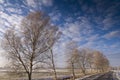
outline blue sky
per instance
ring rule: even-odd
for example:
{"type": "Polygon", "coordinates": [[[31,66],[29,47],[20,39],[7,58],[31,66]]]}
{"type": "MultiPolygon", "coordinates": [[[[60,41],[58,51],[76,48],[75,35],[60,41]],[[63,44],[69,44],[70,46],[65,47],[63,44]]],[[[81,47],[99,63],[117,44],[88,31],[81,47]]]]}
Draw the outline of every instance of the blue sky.
{"type": "MultiPolygon", "coordinates": [[[[77,42],[81,49],[82,48],[87,48],[96,49],[102,51],[108,58],[109,59],[112,66],[120,66],[120,63],[117,61],[120,61],[120,0],[0,0],[0,37],[2,40],[2,36],[5,30],[10,27],[15,25],[16,29],[17,29],[21,28],[19,26],[20,22],[28,13],[33,11],[40,10],[44,12],[50,16],[52,24],[57,25],[62,33],[63,33],[57,44],[56,44],[54,48],[54,52],[58,55],[58,58],[59,66],[63,66],[65,64],[60,62],[65,61],[65,47],[66,43],[72,40],[77,42]]],[[[1,58],[0,57],[1,63],[1,64],[4,63],[5,59],[1,58]]],[[[3,53],[2,49],[1,52],[2,53],[3,53]]]]}

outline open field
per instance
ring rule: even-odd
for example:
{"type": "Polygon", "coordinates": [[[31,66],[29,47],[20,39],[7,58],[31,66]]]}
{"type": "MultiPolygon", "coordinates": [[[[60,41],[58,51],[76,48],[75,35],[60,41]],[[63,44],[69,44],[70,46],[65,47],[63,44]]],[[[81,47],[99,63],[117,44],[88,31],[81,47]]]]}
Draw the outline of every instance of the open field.
{"type": "MultiPolygon", "coordinates": [[[[27,78],[27,74],[23,72],[24,73],[16,73],[9,71],[0,71],[0,80],[20,80],[18,79],[22,80],[27,78]]],[[[32,75],[33,79],[37,79],[50,78],[52,79],[54,75],[52,71],[53,70],[48,69],[50,70],[41,70],[34,72],[33,73],[33,77],[32,75]]],[[[68,69],[57,69],[57,74],[60,79],[70,77],[72,76],[70,70],[68,69]]],[[[81,70],[77,69],[75,71],[77,79],[78,78],[83,76],[83,74],[79,71],[81,70]]],[[[88,74],[89,75],[91,75],[89,71],[88,74]]],[[[95,74],[95,72],[92,73],[95,74]]]]}

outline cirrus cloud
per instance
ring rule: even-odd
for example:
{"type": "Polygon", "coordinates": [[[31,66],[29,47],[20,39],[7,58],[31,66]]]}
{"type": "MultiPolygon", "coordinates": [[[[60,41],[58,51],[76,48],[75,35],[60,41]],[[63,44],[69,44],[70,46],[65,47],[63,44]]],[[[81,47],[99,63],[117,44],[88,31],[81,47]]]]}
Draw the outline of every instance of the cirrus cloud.
{"type": "Polygon", "coordinates": [[[103,37],[107,39],[114,38],[118,38],[119,37],[120,39],[120,31],[116,30],[117,31],[113,31],[108,33],[103,36],[103,37]]]}

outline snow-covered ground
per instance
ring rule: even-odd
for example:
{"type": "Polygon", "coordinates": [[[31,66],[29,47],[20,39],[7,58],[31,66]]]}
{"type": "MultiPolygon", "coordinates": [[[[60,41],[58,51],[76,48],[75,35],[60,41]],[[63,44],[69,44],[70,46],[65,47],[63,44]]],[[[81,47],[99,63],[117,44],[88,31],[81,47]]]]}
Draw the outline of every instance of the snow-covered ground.
{"type": "Polygon", "coordinates": [[[114,72],[113,76],[114,74],[118,80],[120,80],[120,70],[115,70],[112,72],[114,72]]]}

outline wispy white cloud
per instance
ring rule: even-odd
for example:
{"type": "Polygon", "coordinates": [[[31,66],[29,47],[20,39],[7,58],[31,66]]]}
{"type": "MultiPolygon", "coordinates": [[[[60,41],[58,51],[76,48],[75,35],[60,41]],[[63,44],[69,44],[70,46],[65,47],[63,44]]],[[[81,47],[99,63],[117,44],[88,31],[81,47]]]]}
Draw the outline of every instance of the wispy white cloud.
{"type": "Polygon", "coordinates": [[[92,41],[88,41],[88,42],[80,46],[82,48],[86,47],[85,48],[87,47],[88,48],[93,48],[93,47],[95,43],[92,41]]]}
{"type": "Polygon", "coordinates": [[[83,11],[84,15],[88,17],[90,21],[96,22],[94,23],[97,24],[96,27],[102,30],[109,30],[114,27],[114,26],[119,25],[120,19],[119,21],[120,16],[118,15],[119,13],[120,8],[119,10],[120,3],[119,3],[116,1],[115,1],[110,2],[106,0],[104,1],[98,0],[94,0],[90,1],[93,2],[93,5],[88,5],[87,2],[84,1],[84,0],[80,0],[82,1],[79,1],[79,3],[81,6],[81,10],[83,11]]]}
{"type": "Polygon", "coordinates": [[[4,3],[4,0],[0,0],[0,3],[4,3]]]}
{"type": "Polygon", "coordinates": [[[73,22],[73,18],[71,17],[67,17],[69,18],[65,18],[65,21],[69,23],[72,23],[73,22]]]}
{"type": "Polygon", "coordinates": [[[0,35],[1,37],[6,30],[7,29],[13,27],[14,27],[18,30],[20,27],[20,23],[23,17],[23,16],[15,14],[12,14],[10,15],[3,12],[1,12],[0,15],[0,35]]]}
{"type": "Polygon", "coordinates": [[[52,6],[53,4],[53,0],[26,0],[28,6],[33,7],[37,7],[48,6],[52,6]]]}
{"type": "Polygon", "coordinates": [[[60,21],[61,16],[62,16],[60,12],[58,10],[54,10],[54,12],[49,13],[49,17],[50,16],[53,23],[58,22],[56,21],[60,21]]]}
{"type": "Polygon", "coordinates": [[[42,5],[48,6],[52,6],[53,4],[53,0],[42,0],[40,1],[44,4],[42,5]]]}
{"type": "Polygon", "coordinates": [[[103,29],[105,30],[109,30],[111,27],[115,27],[113,26],[118,23],[118,20],[113,20],[113,18],[111,17],[107,17],[102,21],[103,25],[103,29]]]}
{"type": "Polygon", "coordinates": [[[16,9],[12,7],[8,7],[7,9],[6,7],[6,12],[7,10],[9,14],[10,13],[11,15],[11,13],[18,14],[22,14],[23,13],[21,9],[19,8],[16,9]]]}
{"type": "Polygon", "coordinates": [[[100,38],[102,38],[98,35],[100,34],[94,34],[92,35],[91,33],[91,36],[86,38],[87,41],[95,41],[99,39],[100,38]]]}
{"type": "Polygon", "coordinates": [[[114,38],[120,38],[120,31],[116,30],[117,31],[113,31],[108,33],[103,36],[103,37],[107,39],[114,38]]]}
{"type": "Polygon", "coordinates": [[[28,6],[35,7],[36,5],[35,0],[26,0],[28,6]]]}
{"type": "Polygon", "coordinates": [[[119,48],[120,44],[119,42],[116,43],[111,45],[110,48],[115,48],[113,49],[118,48],[119,48]]]}
{"type": "Polygon", "coordinates": [[[84,35],[89,36],[90,36],[93,31],[93,28],[92,28],[90,23],[87,18],[83,17],[79,17],[79,20],[75,21],[71,22],[73,21],[70,21],[70,17],[69,20],[67,20],[63,26],[65,26],[61,28],[61,30],[65,36],[72,39],[73,40],[75,40],[79,42],[84,38],[84,35]]]}

